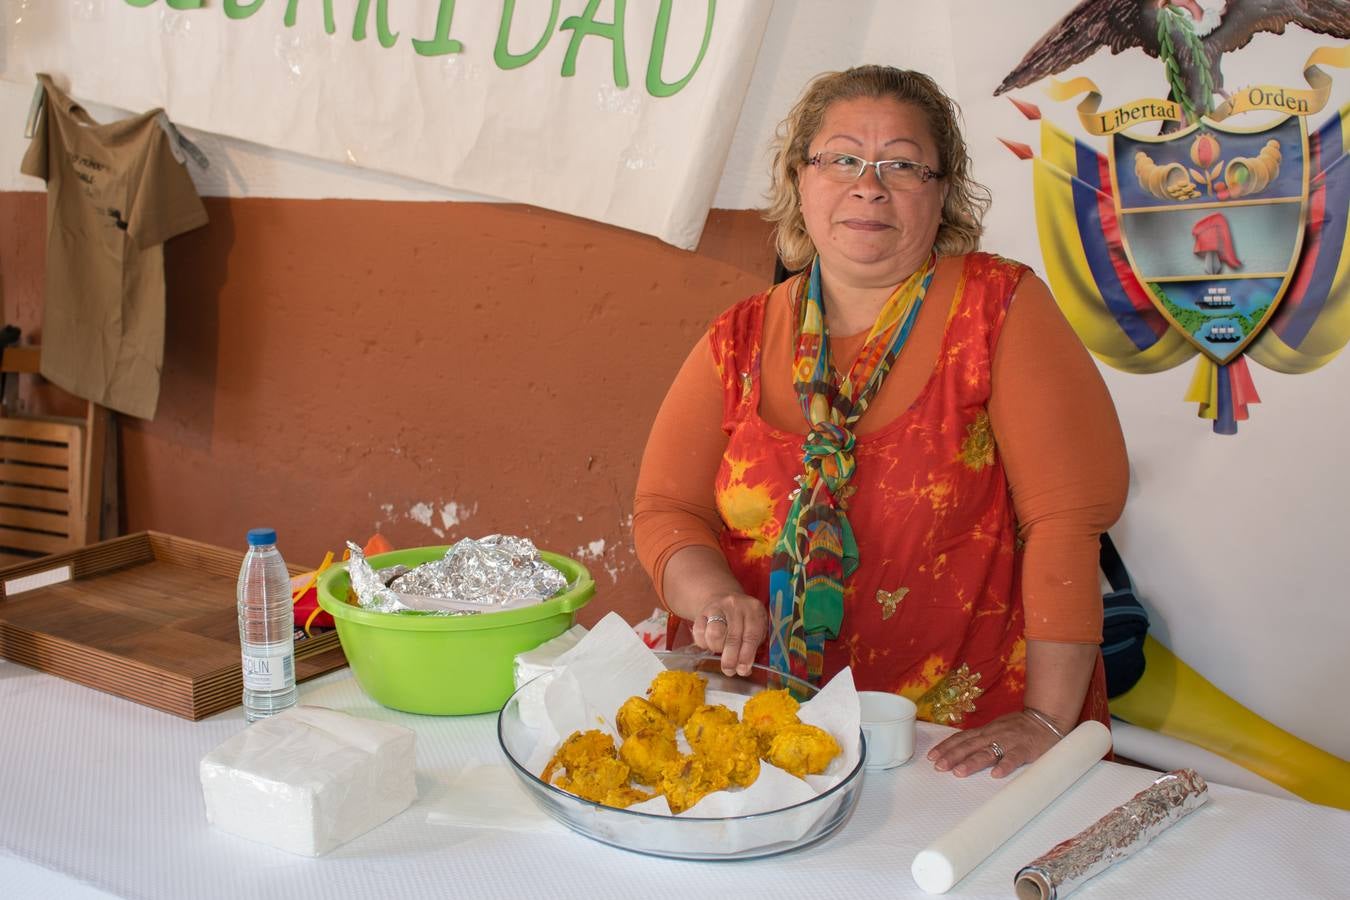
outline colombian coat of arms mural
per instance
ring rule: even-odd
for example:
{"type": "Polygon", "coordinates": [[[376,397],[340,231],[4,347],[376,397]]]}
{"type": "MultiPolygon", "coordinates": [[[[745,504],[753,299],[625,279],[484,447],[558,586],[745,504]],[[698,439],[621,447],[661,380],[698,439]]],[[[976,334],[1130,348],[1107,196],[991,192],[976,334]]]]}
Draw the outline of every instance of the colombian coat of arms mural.
{"type": "Polygon", "coordinates": [[[1040,122],[1039,151],[1016,139],[1002,140],[1018,156],[1033,162],[1037,228],[1050,284],[1065,314],[1090,351],[1108,365],[1132,373],[1155,373],[1198,358],[1186,396],[1219,434],[1233,434],[1259,398],[1247,359],[1286,375],[1311,372],[1333,359],[1350,339],[1350,166],[1345,122],[1350,106],[1332,112],[1311,131],[1309,121],[1323,115],[1332,83],[1325,67],[1350,68],[1350,0],[1084,0],[1048,31],[995,90],[998,95],[1045,81],[1051,102],[1078,98],[1077,117],[1085,135],[1076,135],[1049,123],[1025,96],[1008,95],[1028,119],[1040,122]],[[1225,85],[1221,61],[1263,32],[1283,33],[1290,24],[1339,40],[1315,50],[1303,65],[1306,86],[1225,85]],[[1102,111],[1103,91],[1086,76],[1060,82],[1052,77],[1103,49],[1143,52],[1163,64],[1170,89],[1167,97],[1134,100],[1102,111]]]}

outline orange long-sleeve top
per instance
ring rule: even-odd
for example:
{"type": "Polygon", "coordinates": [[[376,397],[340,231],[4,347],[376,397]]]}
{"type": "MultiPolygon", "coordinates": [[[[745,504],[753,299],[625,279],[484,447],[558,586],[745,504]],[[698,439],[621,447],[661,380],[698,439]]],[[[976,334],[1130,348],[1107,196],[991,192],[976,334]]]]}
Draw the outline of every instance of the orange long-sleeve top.
{"type": "MultiPolygon", "coordinates": [[[[1099,371],[1039,278],[1027,275],[1014,294],[994,352],[989,409],[991,425],[1008,481],[1024,547],[1021,587],[1028,639],[1093,644],[1101,640],[1102,608],[1097,571],[1099,535],[1113,524],[1122,510],[1129,481],[1125,445],[1113,404],[1099,371]]],[[[723,526],[714,502],[713,485],[728,439],[721,426],[722,388],[706,335],[687,357],[658,412],[643,457],[635,496],[634,537],[639,559],[663,597],[665,564],[682,548],[698,545],[720,550],[718,536],[723,526]]],[[[962,257],[941,259],[908,342],[855,431],[860,437],[886,427],[916,400],[935,364],[960,273],[962,257]]],[[[792,387],[794,332],[792,293],[796,278],[775,287],[765,308],[760,416],[776,428],[805,435],[806,423],[792,387]]],[[[829,338],[835,370],[846,371],[866,341],[866,332],[829,338]]]]}

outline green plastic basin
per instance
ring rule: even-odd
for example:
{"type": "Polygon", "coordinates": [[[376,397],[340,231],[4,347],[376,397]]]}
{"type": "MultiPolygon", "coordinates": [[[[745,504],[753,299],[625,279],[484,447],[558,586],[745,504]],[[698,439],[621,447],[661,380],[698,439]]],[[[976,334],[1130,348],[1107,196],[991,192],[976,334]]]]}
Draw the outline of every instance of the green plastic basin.
{"type": "MultiPolygon", "coordinates": [[[[318,604],[334,617],[343,651],[360,686],[374,701],[396,710],[429,715],[464,715],[498,711],[514,691],[513,658],[563,633],[574,624],[575,614],[595,593],[595,584],[586,568],[572,559],[540,550],[540,557],[565,575],[571,588],[542,603],[517,609],[463,616],[371,612],[345,602],[351,582],[345,563],[326,570],[318,581],[318,604]]],[[[400,564],[411,567],[443,557],[447,546],[406,549],[372,556],[368,561],[377,569],[400,564]]]]}

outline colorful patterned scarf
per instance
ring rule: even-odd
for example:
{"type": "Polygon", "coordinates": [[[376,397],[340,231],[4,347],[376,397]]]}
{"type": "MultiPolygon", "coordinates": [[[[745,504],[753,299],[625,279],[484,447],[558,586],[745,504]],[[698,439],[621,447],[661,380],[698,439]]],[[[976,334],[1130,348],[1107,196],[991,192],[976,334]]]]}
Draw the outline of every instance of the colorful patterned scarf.
{"type": "Polygon", "coordinates": [[[810,429],[803,446],[803,470],[774,555],[770,579],[770,667],[776,671],[818,683],[822,672],[824,640],[837,638],[843,615],[843,583],[858,565],[857,547],[846,513],[851,488],[848,483],[855,469],[853,426],[865,412],[901,350],[916,319],[935,268],[936,257],[931,255],[925,264],[898,287],[885,304],[842,385],[831,363],[818,257],[814,260],[804,294],[798,298],[797,337],[793,374],[794,386],[810,429]]]}

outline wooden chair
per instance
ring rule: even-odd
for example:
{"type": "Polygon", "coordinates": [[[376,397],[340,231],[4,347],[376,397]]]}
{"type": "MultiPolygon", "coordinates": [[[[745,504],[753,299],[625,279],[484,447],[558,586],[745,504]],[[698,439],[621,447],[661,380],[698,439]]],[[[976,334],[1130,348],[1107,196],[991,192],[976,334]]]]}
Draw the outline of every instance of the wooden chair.
{"type": "Polygon", "coordinates": [[[89,401],[85,418],[16,416],[18,375],[39,373],[40,347],[8,347],[0,360],[0,371],[6,373],[4,412],[0,417],[0,565],[8,565],[44,555],[65,552],[100,540],[104,495],[104,480],[110,411],[89,401]]]}

